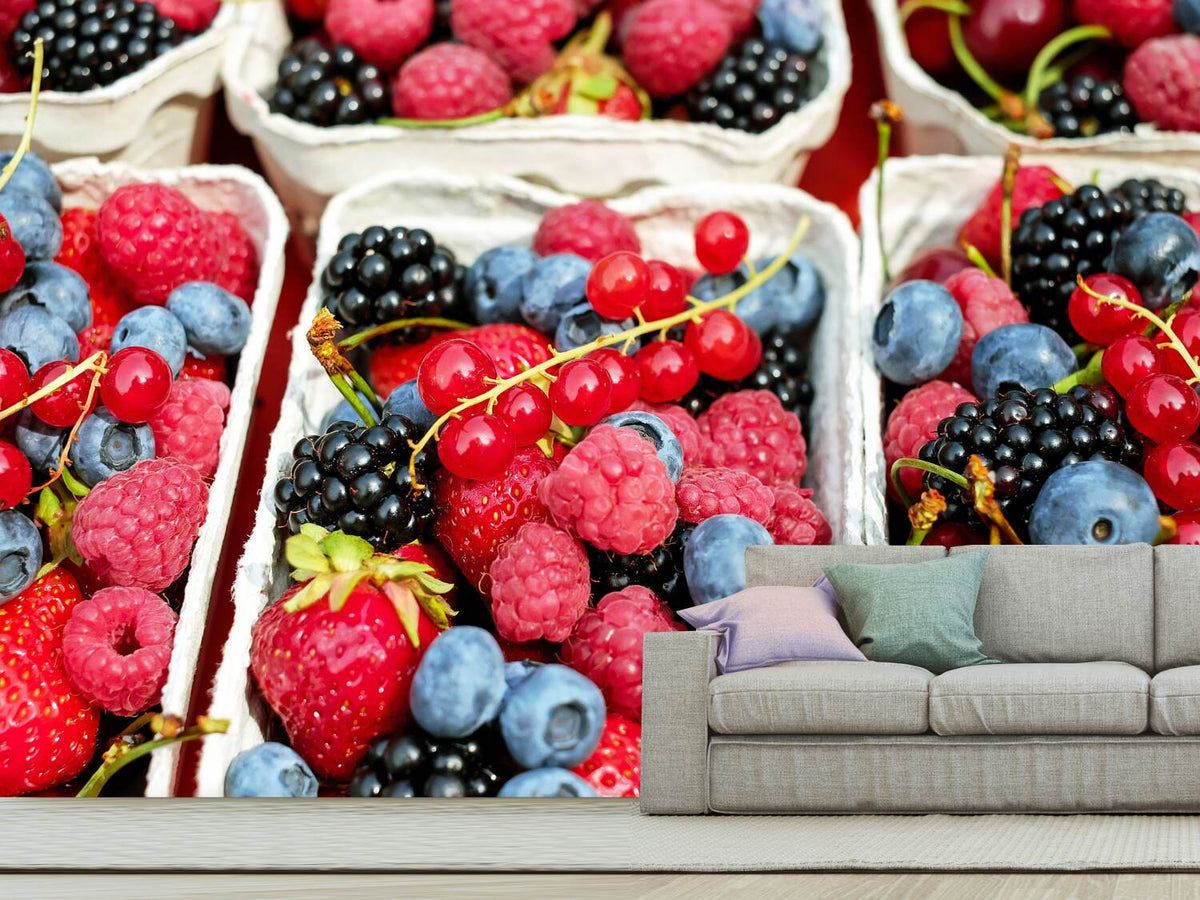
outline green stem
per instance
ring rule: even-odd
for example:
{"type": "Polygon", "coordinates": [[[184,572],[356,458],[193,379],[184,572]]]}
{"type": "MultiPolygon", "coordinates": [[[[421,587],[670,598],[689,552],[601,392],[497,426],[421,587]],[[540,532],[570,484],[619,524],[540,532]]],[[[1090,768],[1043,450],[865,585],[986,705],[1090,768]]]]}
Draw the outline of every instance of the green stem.
{"type": "Polygon", "coordinates": [[[1054,391],[1061,394],[1066,393],[1080,384],[1090,386],[1102,383],[1104,379],[1102,365],[1104,351],[1100,350],[1093,355],[1086,366],[1079,370],[1070,374],[1053,386],[1054,391]]]}
{"type": "Polygon", "coordinates": [[[1200,382],[1200,366],[1188,350],[1186,346],[1174,331],[1169,323],[1150,310],[1119,297],[1099,294],[1087,284],[1082,277],[1077,277],[1078,285],[1090,296],[1102,304],[1114,305],[1132,311],[1134,315],[1145,319],[1158,329],[1167,338],[1173,349],[1177,351],[1191,370],[1194,382],[1200,382]]]}
{"type": "Polygon", "coordinates": [[[437,317],[424,317],[422,318],[400,319],[374,326],[354,334],[338,342],[338,347],[347,351],[351,350],[378,337],[395,332],[418,327],[427,327],[458,331],[470,329],[470,325],[453,320],[437,317]]]}
{"type": "Polygon", "coordinates": [[[580,45],[579,49],[587,53],[598,55],[603,53],[611,37],[613,22],[611,13],[603,11],[595,19],[586,40],[580,45]]]}
{"type": "Polygon", "coordinates": [[[888,122],[880,120],[878,124],[878,149],[877,164],[878,170],[876,190],[876,223],[878,235],[879,251],[881,257],[884,279],[885,283],[890,283],[892,276],[889,257],[884,236],[883,221],[885,190],[884,180],[885,170],[885,164],[890,154],[890,145],[892,134],[892,125],[888,122]]]}
{"type": "Polygon", "coordinates": [[[965,252],[972,263],[983,271],[989,276],[994,278],[998,276],[976,246],[969,244],[964,244],[963,247],[965,252]]]}
{"type": "Polygon", "coordinates": [[[508,105],[487,112],[464,118],[444,120],[425,120],[388,117],[377,120],[378,124],[413,130],[456,129],[475,126],[502,119],[509,115],[508,105]]]}
{"type": "Polygon", "coordinates": [[[111,759],[106,759],[78,793],[77,798],[98,797],[105,786],[112,777],[131,762],[169,745],[199,739],[211,734],[224,733],[228,730],[229,722],[224,720],[205,720],[200,724],[186,729],[174,737],[159,737],[116,753],[111,759]]]}
{"type": "Polygon", "coordinates": [[[894,479],[899,469],[904,468],[913,468],[942,477],[960,487],[964,489],[970,487],[967,478],[944,467],[915,458],[902,458],[893,463],[891,471],[894,479]]]}
{"type": "Polygon", "coordinates": [[[1025,104],[1028,111],[1036,110],[1038,97],[1047,69],[1059,54],[1074,44],[1093,39],[1110,39],[1112,35],[1111,31],[1103,26],[1093,25],[1083,25],[1068,30],[1057,36],[1045,45],[1039,52],[1031,66],[1024,93],[1025,104]]]}
{"type": "Polygon", "coordinates": [[[915,13],[924,9],[938,10],[952,15],[967,16],[971,15],[972,10],[966,3],[959,0],[911,0],[901,6],[899,17],[901,27],[906,26],[909,20],[915,13]]]}
{"type": "Polygon", "coordinates": [[[1003,107],[1006,103],[1006,95],[1011,96],[1011,92],[1007,91],[987,73],[966,45],[962,28],[962,15],[949,15],[948,24],[951,44],[956,58],[966,74],[989,96],[1003,107]]]}
{"type": "Polygon", "coordinates": [[[373,388],[366,381],[356,369],[351,369],[348,376],[352,384],[360,396],[367,398],[377,414],[382,414],[383,410],[383,403],[373,388]]]}
{"type": "Polygon", "coordinates": [[[912,530],[908,540],[906,543],[907,546],[921,546],[931,529],[925,529],[923,530],[912,530]]]}
{"type": "Polygon", "coordinates": [[[65,486],[76,499],[86,497],[90,492],[90,488],[81,482],[72,475],[69,468],[65,465],[60,468],[60,477],[65,486]]]}
{"type": "Polygon", "coordinates": [[[904,485],[900,476],[901,472],[901,468],[894,464],[889,471],[889,479],[898,497],[906,510],[910,508],[913,502],[904,485]]]}
{"type": "MultiPolygon", "coordinates": [[[[330,380],[359,416],[362,422],[369,426],[378,425],[378,419],[363,401],[352,385],[352,381],[345,374],[330,375],[330,380]]],[[[371,396],[375,396],[373,391],[367,386],[371,396]]],[[[362,380],[360,375],[358,380],[362,380]]]]}
{"type": "Polygon", "coordinates": [[[18,146],[11,159],[0,173],[0,191],[4,188],[13,176],[24,156],[31,148],[34,125],[38,108],[44,63],[44,41],[40,37],[35,40],[33,52],[34,64],[31,84],[29,112],[26,117],[26,126],[18,146]]]}

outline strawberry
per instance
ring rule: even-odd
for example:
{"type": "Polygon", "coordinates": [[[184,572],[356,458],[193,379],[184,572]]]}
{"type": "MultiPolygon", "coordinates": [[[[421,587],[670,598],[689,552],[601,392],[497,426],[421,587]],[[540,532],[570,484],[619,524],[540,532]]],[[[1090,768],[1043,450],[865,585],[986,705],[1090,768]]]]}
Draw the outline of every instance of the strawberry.
{"type": "Polygon", "coordinates": [[[456,336],[470,341],[488,353],[496,365],[499,378],[510,378],[525,370],[548,360],[553,353],[546,338],[534,329],[519,324],[503,323],[481,326],[461,333],[456,336]]]}
{"type": "MultiPolygon", "coordinates": [[[[958,238],[959,244],[975,246],[994,269],[998,270],[1001,264],[1001,236],[1003,193],[1003,177],[991,189],[980,206],[971,216],[963,227],[958,238]]],[[[1027,209],[1037,207],[1064,194],[1063,186],[1065,182],[1051,169],[1045,166],[1028,166],[1018,170],[1015,178],[1012,199],[1012,221],[1014,228],[1021,214],[1027,209]]]]}
{"type": "Polygon", "coordinates": [[[79,359],[82,360],[99,351],[109,352],[116,326],[112,324],[93,324],[77,334],[80,347],[79,359]]]}
{"type": "Polygon", "coordinates": [[[61,633],[73,606],[83,599],[76,580],[62,568],[56,568],[35,582],[29,589],[0,607],[0,721],[0,796],[12,796],[46,789],[71,780],[87,766],[95,751],[100,715],[70,686],[63,664],[61,633]]]}
{"type": "Polygon", "coordinates": [[[449,624],[450,611],[441,598],[451,587],[435,578],[429,566],[375,553],[363,539],[307,525],[287,542],[287,557],[298,583],[258,618],[252,633],[251,669],[266,700],[284,724],[292,744],[320,777],[334,781],[346,781],[374,738],[401,730],[409,718],[409,690],[418,664],[428,646],[449,624]]]}
{"type": "MultiPolygon", "coordinates": [[[[453,585],[458,576],[458,572],[444,550],[433,541],[415,542],[404,546],[393,552],[396,557],[428,566],[433,576],[439,580],[453,585]]],[[[443,594],[443,599],[450,608],[457,610],[456,587],[443,594]]]]}
{"type": "Polygon", "coordinates": [[[422,360],[431,349],[440,343],[463,334],[454,332],[439,332],[422,341],[415,343],[393,343],[383,344],[373,347],[369,361],[371,382],[376,391],[383,397],[387,397],[400,385],[416,377],[422,360]]]}
{"type": "Polygon", "coordinates": [[[199,379],[225,382],[227,375],[225,357],[214,355],[202,359],[188,352],[177,380],[199,379]]]}
{"type": "Polygon", "coordinates": [[[77,272],[87,282],[93,311],[93,326],[115,326],[122,316],[133,309],[132,301],[118,285],[101,257],[97,235],[98,212],[94,209],[73,208],[64,211],[62,215],[63,241],[56,262],[77,272]]]}
{"type": "Polygon", "coordinates": [[[591,756],[573,770],[595,788],[598,794],[605,797],[638,797],[640,790],[640,766],[642,750],[642,729],[641,724],[615,714],[608,714],[599,744],[591,756]]]}
{"type": "Polygon", "coordinates": [[[535,446],[518,448],[506,472],[497,478],[488,480],[471,480],[458,477],[443,468],[438,474],[435,487],[435,501],[440,512],[435,523],[435,535],[471,585],[484,594],[482,582],[501,545],[526,522],[547,520],[547,510],[538,498],[537,485],[558,467],[558,461],[548,458],[535,446]]]}

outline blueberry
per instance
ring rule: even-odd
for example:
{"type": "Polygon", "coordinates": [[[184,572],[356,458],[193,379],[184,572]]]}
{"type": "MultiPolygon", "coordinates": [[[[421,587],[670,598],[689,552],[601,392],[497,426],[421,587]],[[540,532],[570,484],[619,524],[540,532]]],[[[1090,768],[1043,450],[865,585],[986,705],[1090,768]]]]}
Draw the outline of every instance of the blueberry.
{"type": "Polygon", "coordinates": [[[495,639],[483,629],[472,626],[460,626],[449,629],[432,643],[420,662],[412,683],[410,699],[413,717],[424,730],[437,737],[452,738],[466,737],[496,717],[505,694],[504,657],[495,639]]]}
{"type": "Polygon", "coordinates": [[[477,321],[482,324],[520,321],[520,306],[523,296],[524,277],[538,262],[539,256],[526,248],[512,247],[497,247],[484,252],[467,271],[464,278],[464,293],[477,321]]]}
{"type": "Polygon", "coordinates": [[[933,379],[951,363],[960,343],[963,327],[962,311],[949,291],[936,282],[917,280],[902,284],[887,296],[875,320],[872,338],[872,347],[876,364],[881,373],[896,384],[913,385],[933,379]]]}
{"type": "Polygon", "coordinates": [[[514,662],[508,662],[505,666],[505,678],[507,689],[511,690],[540,668],[542,664],[528,660],[514,662]]]}
{"type": "Polygon", "coordinates": [[[524,772],[514,777],[504,784],[497,796],[503,798],[593,798],[599,796],[594,788],[580,777],[567,769],[555,767],[545,767],[524,772]]]}
{"type": "Polygon", "coordinates": [[[0,298],[0,314],[4,314],[22,306],[40,306],[66,322],[74,332],[78,333],[92,324],[92,313],[87,282],[76,272],[55,262],[41,262],[28,263],[18,284],[0,298]]]}
{"type": "Polygon", "coordinates": [[[76,334],[66,322],[43,308],[36,306],[22,306],[0,317],[0,346],[11,350],[26,364],[32,374],[49,362],[64,360],[75,362],[79,360],[79,344],[76,334]]]}
{"type": "MultiPolygon", "coordinates": [[[[735,314],[760,335],[774,328],[778,320],[778,309],[781,297],[789,293],[795,282],[791,272],[785,267],[773,278],[740,300],[734,308],[735,314]]],[[[719,276],[708,274],[701,277],[695,282],[690,294],[701,301],[710,301],[727,295],[746,284],[749,279],[748,270],[744,264],[731,273],[719,276]]]]}
{"type": "Polygon", "coordinates": [[[14,428],[15,441],[18,447],[27,458],[35,472],[45,475],[52,468],[57,467],[59,458],[67,440],[68,430],[48,425],[35,416],[29,408],[21,411],[17,416],[14,428]]]}
{"type": "Polygon", "coordinates": [[[1200,0],[1175,0],[1173,8],[1174,18],[1180,29],[1188,33],[1200,35],[1200,0]]]}
{"type": "Polygon", "coordinates": [[[574,767],[588,758],[599,742],[604,725],[606,710],[604,698],[597,686],[583,675],[563,665],[548,664],[540,667],[507,694],[500,716],[501,729],[508,751],[520,766],[530,769],[546,766],[574,767]]]}
{"type": "Polygon", "coordinates": [[[813,57],[824,43],[824,17],[819,0],[762,0],[757,14],[762,27],[764,40],[772,44],[780,44],[793,51],[808,57],[813,57]]]}
{"type": "Polygon", "coordinates": [[[42,562],[42,539],[37,527],[28,517],[14,510],[0,511],[0,604],[7,602],[28,588],[35,581],[42,562]]]}
{"type": "MultiPolygon", "coordinates": [[[[797,251],[791,258],[782,275],[790,270],[792,276],[791,289],[784,301],[778,305],[776,329],[788,333],[809,328],[815,325],[823,311],[826,299],[823,280],[815,265],[804,255],[797,251]]],[[[758,264],[760,268],[768,264],[770,260],[763,260],[758,264]]]]}
{"type": "MultiPolygon", "coordinates": [[[[324,417],[319,431],[322,435],[329,430],[329,426],[335,422],[350,422],[356,424],[362,424],[361,418],[349,401],[343,398],[324,417]]],[[[370,402],[363,397],[363,404],[370,407],[370,402]]]]}
{"type": "Polygon", "coordinates": [[[413,379],[399,385],[388,397],[384,403],[385,413],[401,415],[407,418],[423,432],[428,430],[435,422],[437,417],[432,413],[420,397],[417,386],[417,381],[413,379]]]}
{"type": "Polygon", "coordinates": [[[120,422],[105,408],[99,407],[84,420],[77,433],[77,441],[70,450],[70,459],[76,473],[85,483],[92,487],[115,474],[129,469],[140,461],[154,458],[155,444],[153,433],[148,425],[136,425],[120,422]]]}
{"type": "Polygon", "coordinates": [[[554,333],[564,313],[586,301],[586,285],[592,267],[590,262],[572,254],[558,254],[544,258],[525,274],[523,286],[523,299],[520,306],[521,315],[530,326],[546,334],[554,333]]]}
{"type": "Polygon", "coordinates": [[[726,597],[744,590],[746,585],[745,551],[750,546],[774,544],[770,534],[762,525],[746,517],[732,514],[721,514],[708,519],[698,525],[688,539],[684,553],[684,572],[691,596],[695,604],[699,605],[726,597]]]}
{"type": "MultiPolygon", "coordinates": [[[[34,152],[30,151],[24,154],[13,175],[4,189],[35,195],[46,201],[55,211],[61,213],[62,209],[62,196],[61,189],[48,163],[34,152]]],[[[13,152],[0,153],[0,170],[7,166],[13,157],[13,152]]]]}
{"type": "Polygon", "coordinates": [[[63,236],[61,221],[52,206],[39,196],[22,192],[5,190],[0,192],[0,213],[8,223],[13,235],[24,250],[27,260],[51,260],[56,257],[61,247],[63,236]]]}
{"type": "Polygon", "coordinates": [[[979,339],[973,352],[971,367],[973,386],[978,397],[985,399],[995,398],[1006,385],[1018,386],[1030,391],[1051,387],[1077,369],[1076,359],[1072,350],[1062,337],[1048,327],[1036,324],[1018,323],[997,328],[979,339]]]}
{"type": "Polygon", "coordinates": [[[1048,478],[1038,494],[1030,515],[1029,525],[1031,540],[1036,544],[1106,544],[1153,543],[1160,530],[1158,507],[1153,493],[1141,476],[1125,466],[1107,460],[1095,459],[1060,468],[1048,478]]]}
{"type": "Polygon", "coordinates": [[[287,746],[276,742],[267,742],[241,752],[231,762],[226,773],[224,787],[224,797],[303,797],[312,798],[318,796],[318,782],[310,767],[294,750],[287,746]]]}
{"type": "Polygon", "coordinates": [[[227,356],[239,353],[246,344],[251,326],[251,313],[245,301],[220,287],[206,282],[191,282],[178,287],[168,296],[166,307],[183,325],[189,348],[198,356],[218,355],[227,356]]]}
{"type": "Polygon", "coordinates": [[[1155,212],[1135,221],[1116,242],[1110,271],[1126,277],[1137,286],[1147,307],[1156,310],[1180,299],[1195,286],[1200,275],[1200,235],[1182,218],[1173,214],[1155,212]]]}
{"type": "Polygon", "coordinates": [[[111,353],[128,346],[142,346],[155,351],[167,362],[173,374],[177,376],[181,370],[185,360],[188,341],[187,332],[177,316],[165,308],[157,306],[145,306],[129,312],[120,319],[115,329],[111,345],[111,353]]]}
{"type": "Polygon", "coordinates": [[[634,327],[634,320],[628,319],[618,322],[601,318],[588,302],[583,302],[564,313],[555,332],[555,348],[561,352],[565,352],[592,342],[604,334],[613,335],[634,327]]]}
{"type": "Polygon", "coordinates": [[[659,417],[650,413],[639,411],[625,411],[608,417],[600,423],[618,427],[630,428],[654,445],[659,458],[666,465],[669,476],[673,482],[678,482],[683,470],[684,463],[682,446],[671,428],[659,417]]]}

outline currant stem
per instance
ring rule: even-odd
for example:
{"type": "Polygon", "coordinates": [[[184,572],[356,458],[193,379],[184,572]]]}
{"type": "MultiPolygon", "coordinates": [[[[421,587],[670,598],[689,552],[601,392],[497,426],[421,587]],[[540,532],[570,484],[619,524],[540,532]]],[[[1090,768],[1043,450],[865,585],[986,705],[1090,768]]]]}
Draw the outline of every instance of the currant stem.
{"type": "Polygon", "coordinates": [[[1024,105],[1018,96],[1004,88],[990,76],[974,56],[966,45],[962,27],[962,16],[951,14],[948,18],[948,25],[951,44],[956,58],[966,74],[990,97],[999,104],[1006,114],[1015,119],[1024,119],[1024,105]]]}
{"type": "Polygon", "coordinates": [[[960,487],[965,489],[969,487],[969,482],[967,478],[944,467],[915,458],[902,458],[893,463],[891,471],[894,484],[898,478],[898,471],[903,468],[913,468],[942,477],[960,487]]]}
{"type": "Polygon", "coordinates": [[[884,191],[885,164],[889,158],[893,126],[903,119],[903,111],[894,103],[887,99],[876,102],[871,108],[871,116],[876,123],[878,138],[876,197],[876,224],[878,235],[879,249],[885,282],[890,282],[892,278],[890,263],[883,231],[884,191]]]}
{"type": "Polygon", "coordinates": [[[958,0],[911,0],[911,2],[904,3],[900,9],[899,20],[902,28],[907,25],[908,21],[915,13],[924,9],[936,10],[959,16],[971,16],[971,8],[965,3],[958,0]]]}
{"type": "Polygon", "coordinates": [[[457,331],[468,330],[471,326],[461,322],[438,317],[425,317],[423,318],[400,319],[374,326],[357,333],[338,342],[338,347],[347,351],[351,350],[378,337],[406,329],[420,327],[431,327],[457,331]]]}
{"type": "Polygon", "coordinates": [[[26,126],[19,144],[12,158],[0,174],[0,191],[5,187],[14,174],[23,157],[31,148],[34,124],[36,118],[40,93],[44,60],[44,41],[40,37],[35,40],[33,49],[34,67],[31,84],[29,112],[26,117],[26,126]]]}
{"type": "Polygon", "coordinates": [[[1117,306],[1133,312],[1135,316],[1146,319],[1168,338],[1171,345],[1185,361],[1192,373],[1194,378],[1200,380],[1200,366],[1190,353],[1186,346],[1174,331],[1170,324],[1149,310],[1122,298],[1100,294],[1087,285],[1081,275],[1076,280],[1080,288],[1100,303],[1117,306]]]}
{"type": "Polygon", "coordinates": [[[7,419],[34,403],[54,393],[72,381],[76,377],[86,371],[96,370],[98,375],[105,371],[104,366],[107,360],[107,353],[103,351],[98,351],[85,360],[66,370],[59,376],[35,392],[27,396],[11,406],[0,411],[0,421],[7,419]]]}
{"type": "Polygon", "coordinates": [[[161,736],[134,746],[124,742],[130,735],[123,733],[123,737],[106,751],[101,765],[77,794],[77,798],[97,797],[111,778],[129,763],[171,744],[195,740],[211,734],[226,733],[230,725],[230,721],[199,717],[197,724],[170,736],[161,736]]]}
{"type": "Polygon", "coordinates": [[[1024,100],[1027,112],[1031,114],[1036,112],[1038,95],[1047,69],[1059,54],[1074,44],[1095,39],[1112,39],[1112,33],[1108,28],[1097,25],[1083,25],[1068,30],[1049,41],[1039,52],[1031,66],[1024,93],[1024,100]]]}

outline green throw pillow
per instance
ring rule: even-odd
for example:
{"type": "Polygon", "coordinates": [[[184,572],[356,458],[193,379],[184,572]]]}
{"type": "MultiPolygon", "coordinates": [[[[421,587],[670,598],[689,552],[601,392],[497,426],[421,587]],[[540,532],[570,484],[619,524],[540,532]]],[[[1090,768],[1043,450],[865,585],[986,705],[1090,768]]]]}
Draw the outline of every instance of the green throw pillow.
{"type": "Polygon", "coordinates": [[[849,634],[869,660],[916,665],[938,674],[952,669],[997,661],[985,656],[972,624],[984,565],[988,555],[986,551],[953,555],[937,560],[909,564],[879,565],[838,564],[824,572],[835,589],[846,618],[849,634]]]}

